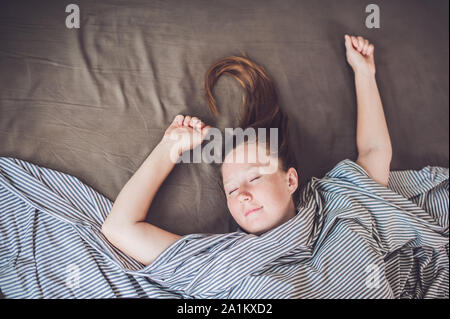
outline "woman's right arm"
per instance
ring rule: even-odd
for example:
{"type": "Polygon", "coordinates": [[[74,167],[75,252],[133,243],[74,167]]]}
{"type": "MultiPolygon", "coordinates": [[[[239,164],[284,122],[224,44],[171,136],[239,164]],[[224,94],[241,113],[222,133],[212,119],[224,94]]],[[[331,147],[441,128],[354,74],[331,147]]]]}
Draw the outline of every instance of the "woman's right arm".
{"type": "Polygon", "coordinates": [[[146,265],[150,264],[163,251],[181,236],[169,232],[145,222],[146,215],[154,196],[162,183],[175,165],[170,160],[170,145],[160,142],[140,167],[122,189],[115,201],[113,206],[108,216],[102,226],[102,231],[109,241],[120,250],[142,263],[146,265]]]}
{"type": "Polygon", "coordinates": [[[210,126],[205,127],[203,123],[195,117],[178,115],[166,132],[164,137],[122,189],[117,198],[108,216],[102,226],[102,232],[112,244],[131,257],[146,265],[151,264],[164,250],[181,237],[146,222],[145,218],[152,201],[159,188],[174,167],[177,159],[183,152],[200,145],[210,126]]]}

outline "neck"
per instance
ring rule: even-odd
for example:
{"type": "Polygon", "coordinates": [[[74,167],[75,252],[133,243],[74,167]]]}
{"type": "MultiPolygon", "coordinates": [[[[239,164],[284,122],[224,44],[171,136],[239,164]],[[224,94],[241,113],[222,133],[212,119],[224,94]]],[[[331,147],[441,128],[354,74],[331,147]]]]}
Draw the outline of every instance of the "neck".
{"type": "Polygon", "coordinates": [[[291,199],[289,203],[288,210],[287,219],[286,221],[291,219],[292,218],[296,215],[296,208],[295,208],[293,199],[291,199]]]}

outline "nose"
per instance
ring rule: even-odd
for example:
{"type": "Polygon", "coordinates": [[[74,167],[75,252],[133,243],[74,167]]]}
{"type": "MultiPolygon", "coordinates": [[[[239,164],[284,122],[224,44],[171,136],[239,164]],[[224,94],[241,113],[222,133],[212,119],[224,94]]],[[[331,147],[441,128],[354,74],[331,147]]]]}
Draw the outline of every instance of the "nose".
{"type": "Polygon", "coordinates": [[[251,193],[248,192],[244,190],[245,191],[241,191],[238,196],[239,201],[242,202],[248,201],[252,200],[252,196],[251,193]]]}

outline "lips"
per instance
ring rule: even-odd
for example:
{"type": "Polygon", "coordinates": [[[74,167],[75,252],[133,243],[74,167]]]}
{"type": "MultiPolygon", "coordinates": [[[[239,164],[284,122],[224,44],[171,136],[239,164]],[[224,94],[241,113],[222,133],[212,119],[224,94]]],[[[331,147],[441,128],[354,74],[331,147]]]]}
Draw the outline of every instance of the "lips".
{"type": "Polygon", "coordinates": [[[260,210],[261,209],[263,208],[261,207],[257,208],[255,208],[247,211],[245,212],[245,216],[247,216],[252,213],[260,210]]]}

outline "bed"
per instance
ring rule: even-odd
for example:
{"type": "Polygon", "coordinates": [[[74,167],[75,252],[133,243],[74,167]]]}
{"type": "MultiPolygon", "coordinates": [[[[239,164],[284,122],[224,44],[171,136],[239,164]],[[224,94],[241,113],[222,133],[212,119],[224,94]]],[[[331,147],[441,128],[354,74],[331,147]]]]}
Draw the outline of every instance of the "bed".
{"type": "MultiPolygon", "coordinates": [[[[345,60],[344,33],[362,35],[374,43],[378,82],[393,147],[391,170],[421,169],[427,165],[449,167],[449,150],[448,1],[378,1],[382,24],[378,30],[365,27],[366,3],[361,1],[306,0],[298,1],[220,1],[121,1],[115,0],[77,1],[80,11],[80,28],[67,29],[65,22],[68,15],[65,1],[3,1],[0,5],[0,156],[19,159],[74,176],[112,201],[155,146],[176,114],[196,115],[210,125],[220,128],[235,127],[242,97],[241,87],[232,79],[225,77],[218,81],[215,91],[221,118],[215,118],[209,113],[204,96],[204,75],[209,66],[222,57],[244,53],[267,69],[277,86],[282,108],[288,114],[302,188],[313,177],[320,178],[342,159],[356,159],[356,103],[352,72],[345,60]]],[[[177,234],[210,233],[223,234],[235,231],[237,226],[229,213],[218,182],[220,177],[217,167],[206,164],[181,164],[176,166],[159,191],[148,213],[148,222],[177,234]]]]}
{"type": "MultiPolygon", "coordinates": [[[[74,175],[112,200],[155,146],[176,114],[192,114],[219,128],[234,127],[241,102],[241,89],[232,78],[220,78],[215,91],[221,113],[221,119],[214,119],[208,110],[203,91],[205,71],[213,63],[223,57],[244,52],[267,69],[277,85],[282,106],[290,117],[302,185],[313,176],[320,177],[343,158],[356,158],[356,106],[352,73],[345,60],[344,33],[357,34],[368,38],[376,47],[377,78],[393,146],[392,169],[419,169],[426,165],[449,166],[448,33],[448,1],[379,1],[381,25],[380,29],[367,29],[365,25],[365,3],[357,1],[309,1],[259,1],[257,7],[253,1],[95,1],[77,1],[80,11],[80,29],[67,29],[65,3],[58,1],[3,1],[0,12],[0,155],[18,158],[74,175]]],[[[221,233],[234,230],[236,226],[228,213],[217,182],[219,176],[216,169],[206,164],[183,164],[177,166],[162,187],[148,214],[148,221],[180,235],[201,231],[221,233]]]]}

